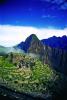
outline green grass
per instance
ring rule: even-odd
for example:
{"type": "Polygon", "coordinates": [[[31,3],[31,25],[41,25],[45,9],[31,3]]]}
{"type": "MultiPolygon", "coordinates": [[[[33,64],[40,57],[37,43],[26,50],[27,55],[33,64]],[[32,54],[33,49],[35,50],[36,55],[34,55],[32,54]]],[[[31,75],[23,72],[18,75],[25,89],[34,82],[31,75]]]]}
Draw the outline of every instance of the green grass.
{"type": "MultiPolygon", "coordinates": [[[[0,84],[5,85],[5,86],[10,88],[14,90],[22,92],[22,91],[27,92],[37,92],[42,93],[49,92],[49,87],[52,87],[54,83],[55,80],[58,79],[58,75],[56,75],[55,71],[51,69],[48,65],[43,65],[41,61],[37,59],[35,59],[35,67],[34,65],[32,69],[31,66],[27,68],[26,67],[24,68],[18,68],[15,66],[14,65],[14,64],[9,62],[8,59],[5,58],[4,60],[4,57],[0,57],[0,84]]],[[[27,59],[26,62],[29,58],[27,57],[29,56],[25,57],[27,59]]]]}

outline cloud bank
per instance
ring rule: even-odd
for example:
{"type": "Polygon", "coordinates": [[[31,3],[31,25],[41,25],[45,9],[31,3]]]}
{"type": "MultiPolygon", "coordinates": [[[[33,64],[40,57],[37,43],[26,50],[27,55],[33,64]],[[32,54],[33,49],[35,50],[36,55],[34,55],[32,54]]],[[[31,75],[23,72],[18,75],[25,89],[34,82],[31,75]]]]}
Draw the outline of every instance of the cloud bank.
{"type": "Polygon", "coordinates": [[[0,25],[0,45],[7,46],[7,47],[16,45],[17,44],[21,42],[21,41],[25,41],[25,40],[28,36],[32,34],[36,34],[39,39],[42,40],[40,39],[44,39],[54,36],[60,36],[67,35],[67,28],[63,29],[54,29],[50,28],[52,29],[48,28],[40,28],[25,26],[19,26],[5,25],[0,25]]]}

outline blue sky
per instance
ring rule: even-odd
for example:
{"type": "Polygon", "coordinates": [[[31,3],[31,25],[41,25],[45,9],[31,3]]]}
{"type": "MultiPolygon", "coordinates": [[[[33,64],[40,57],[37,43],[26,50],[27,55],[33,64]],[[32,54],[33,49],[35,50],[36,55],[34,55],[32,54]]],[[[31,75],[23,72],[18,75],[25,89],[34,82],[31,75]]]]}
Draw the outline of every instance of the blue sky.
{"type": "Polygon", "coordinates": [[[50,37],[54,35],[58,36],[67,35],[67,2],[64,1],[66,0],[1,0],[0,3],[0,39],[1,37],[0,41],[0,45],[9,46],[15,45],[16,44],[20,42],[20,41],[24,41],[28,35],[29,36],[31,34],[38,34],[36,35],[40,38],[38,39],[46,38],[50,37]],[[47,31],[47,32],[45,31],[46,29],[47,31]],[[30,29],[32,28],[33,30],[30,29]],[[29,31],[26,31],[27,30],[29,31]],[[52,31],[49,31],[50,30],[52,31]],[[15,38],[16,37],[18,38],[15,38]]]}
{"type": "Polygon", "coordinates": [[[65,1],[65,3],[64,2],[63,4],[64,0],[2,0],[2,2],[0,4],[0,24],[6,24],[17,25],[28,26],[43,27],[54,26],[56,28],[65,28],[63,27],[67,26],[67,5],[65,7],[64,4],[66,4],[67,4],[65,1]],[[53,1],[55,2],[52,2],[53,1]]]}

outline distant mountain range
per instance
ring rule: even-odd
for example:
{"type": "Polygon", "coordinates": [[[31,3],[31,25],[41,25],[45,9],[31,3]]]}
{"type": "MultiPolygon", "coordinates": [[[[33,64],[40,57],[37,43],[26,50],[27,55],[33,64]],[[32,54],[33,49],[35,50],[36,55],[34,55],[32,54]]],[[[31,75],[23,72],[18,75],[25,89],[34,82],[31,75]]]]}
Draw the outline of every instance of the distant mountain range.
{"type": "MultiPolygon", "coordinates": [[[[54,36],[47,39],[45,39],[41,40],[41,44],[49,46],[53,48],[57,48],[67,50],[67,36],[65,35],[61,37],[58,37],[54,36]]],[[[26,53],[29,48],[32,41],[33,40],[36,42],[35,40],[39,40],[40,41],[37,37],[37,36],[33,34],[28,37],[27,38],[25,41],[26,42],[22,42],[16,46],[21,49],[23,49],[26,53]]]]}
{"type": "Polygon", "coordinates": [[[54,36],[47,39],[44,39],[40,41],[45,45],[47,45],[51,47],[62,49],[67,50],[67,36],[65,35],[61,37],[58,37],[54,36]]]}
{"type": "Polygon", "coordinates": [[[55,69],[67,75],[67,36],[58,37],[54,36],[47,39],[39,40],[35,34],[31,34],[25,41],[26,42],[21,42],[21,43],[13,47],[8,48],[0,46],[0,54],[4,52],[4,51],[8,53],[7,51],[12,52],[23,52],[24,51],[26,53],[32,53],[38,55],[39,55],[39,56],[43,62],[43,63],[48,64],[55,69]]]}

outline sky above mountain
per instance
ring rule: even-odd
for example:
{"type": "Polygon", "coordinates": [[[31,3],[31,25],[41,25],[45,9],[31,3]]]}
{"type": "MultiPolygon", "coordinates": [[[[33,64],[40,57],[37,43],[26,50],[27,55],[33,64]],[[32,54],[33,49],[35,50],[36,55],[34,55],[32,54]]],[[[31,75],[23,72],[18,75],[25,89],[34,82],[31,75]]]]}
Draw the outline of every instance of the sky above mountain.
{"type": "Polygon", "coordinates": [[[24,41],[28,35],[29,36],[31,34],[36,34],[39,38],[40,39],[46,38],[50,37],[54,35],[58,36],[67,35],[67,0],[0,0],[0,45],[11,46],[16,44],[20,42],[20,41],[24,41]]]}

